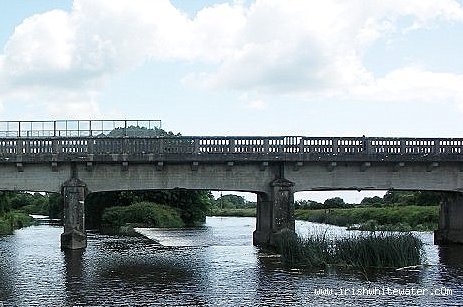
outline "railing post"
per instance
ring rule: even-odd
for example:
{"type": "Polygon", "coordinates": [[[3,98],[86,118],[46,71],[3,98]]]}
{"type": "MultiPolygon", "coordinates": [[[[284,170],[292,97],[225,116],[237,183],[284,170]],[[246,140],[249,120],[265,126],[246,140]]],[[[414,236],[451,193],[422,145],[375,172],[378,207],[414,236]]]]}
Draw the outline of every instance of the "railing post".
{"type": "Polygon", "coordinates": [[[338,154],[338,139],[334,138],[332,141],[332,153],[334,154],[338,154]]]}
{"type": "Polygon", "coordinates": [[[266,154],[270,153],[269,143],[269,139],[267,138],[265,138],[264,141],[264,153],[266,154]]]}
{"type": "Polygon", "coordinates": [[[406,141],[405,139],[401,139],[400,142],[400,154],[402,154],[402,155],[406,153],[406,141]]]}
{"type": "Polygon", "coordinates": [[[230,153],[234,153],[235,151],[235,139],[230,139],[229,142],[229,151],[230,153]]]}
{"type": "Polygon", "coordinates": [[[302,136],[299,140],[298,147],[298,152],[299,154],[303,154],[304,152],[304,139],[302,136]]]}
{"type": "Polygon", "coordinates": [[[200,139],[198,138],[192,138],[194,147],[194,154],[199,154],[200,152],[200,139]]]}
{"type": "Polygon", "coordinates": [[[59,141],[55,139],[53,139],[52,142],[52,153],[54,154],[58,154],[60,152],[59,147],[59,141]]]}
{"type": "Polygon", "coordinates": [[[22,155],[23,153],[23,140],[21,139],[17,139],[16,142],[16,154],[18,155],[22,155]]]}
{"type": "Polygon", "coordinates": [[[91,138],[90,137],[87,141],[87,153],[89,154],[93,154],[94,150],[94,140],[91,138]]]}
{"type": "Polygon", "coordinates": [[[368,155],[372,154],[372,144],[370,139],[368,138],[364,138],[366,154],[368,155]]]}
{"type": "Polygon", "coordinates": [[[434,146],[433,151],[434,149],[434,154],[438,155],[439,153],[440,155],[440,139],[434,139],[434,146]]]}

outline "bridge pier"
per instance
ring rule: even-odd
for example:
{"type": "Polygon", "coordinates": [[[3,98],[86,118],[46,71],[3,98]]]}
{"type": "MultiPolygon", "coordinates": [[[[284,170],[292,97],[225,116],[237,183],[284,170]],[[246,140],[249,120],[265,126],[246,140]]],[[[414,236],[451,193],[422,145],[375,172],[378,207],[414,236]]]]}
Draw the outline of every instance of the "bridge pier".
{"type": "Polygon", "coordinates": [[[270,193],[257,193],[257,200],[256,229],[253,234],[253,244],[257,246],[265,246],[263,247],[275,246],[278,238],[284,230],[289,230],[295,233],[294,202],[294,190],[293,192],[294,183],[284,179],[277,179],[270,184],[270,193]]]}
{"type": "Polygon", "coordinates": [[[87,190],[84,182],[76,178],[72,178],[63,184],[62,192],[64,197],[64,232],[61,236],[61,249],[84,249],[87,245],[87,238],[85,230],[85,213],[84,202],[87,190]]]}
{"type": "Polygon", "coordinates": [[[437,229],[434,233],[434,244],[450,244],[454,243],[463,244],[463,193],[457,192],[444,192],[440,207],[438,231],[437,229]]]}

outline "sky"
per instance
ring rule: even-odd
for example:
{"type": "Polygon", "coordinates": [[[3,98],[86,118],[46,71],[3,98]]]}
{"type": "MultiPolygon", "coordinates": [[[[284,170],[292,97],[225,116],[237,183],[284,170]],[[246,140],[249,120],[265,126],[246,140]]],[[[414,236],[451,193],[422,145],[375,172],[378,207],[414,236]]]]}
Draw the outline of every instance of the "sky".
{"type": "Polygon", "coordinates": [[[0,120],[113,119],[161,119],[163,128],[186,135],[243,135],[362,136],[461,137],[463,126],[463,0],[229,0],[129,0],[0,0],[0,120]]]}

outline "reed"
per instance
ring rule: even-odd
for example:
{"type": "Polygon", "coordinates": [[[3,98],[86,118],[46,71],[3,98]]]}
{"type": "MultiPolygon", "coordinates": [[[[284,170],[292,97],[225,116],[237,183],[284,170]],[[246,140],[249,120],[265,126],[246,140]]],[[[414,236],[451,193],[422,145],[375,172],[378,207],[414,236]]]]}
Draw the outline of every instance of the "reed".
{"type": "Polygon", "coordinates": [[[305,267],[320,267],[335,266],[361,268],[396,268],[421,264],[423,259],[423,244],[420,239],[410,233],[387,233],[383,232],[379,233],[370,232],[369,234],[342,238],[328,239],[326,234],[318,234],[303,238],[291,232],[283,232],[278,240],[277,249],[284,264],[292,267],[296,266],[305,267]]]}

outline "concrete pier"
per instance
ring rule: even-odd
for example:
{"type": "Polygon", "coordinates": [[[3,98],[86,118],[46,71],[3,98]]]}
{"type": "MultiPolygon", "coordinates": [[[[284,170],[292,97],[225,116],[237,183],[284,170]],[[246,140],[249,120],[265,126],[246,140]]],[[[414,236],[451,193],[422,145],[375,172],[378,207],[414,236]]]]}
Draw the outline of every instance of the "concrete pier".
{"type": "Polygon", "coordinates": [[[72,178],[63,184],[64,208],[64,232],[61,236],[61,249],[82,249],[87,247],[87,239],[85,229],[85,211],[84,202],[86,194],[86,187],[85,183],[76,178],[72,178]]]}
{"type": "Polygon", "coordinates": [[[463,244],[463,193],[457,192],[444,192],[440,207],[439,223],[438,230],[435,231],[434,236],[434,240],[435,244],[450,244],[454,243],[463,244]]]}
{"type": "Polygon", "coordinates": [[[266,247],[275,245],[279,237],[283,231],[295,231],[294,204],[294,190],[293,192],[294,183],[285,179],[277,179],[270,183],[270,193],[258,193],[257,202],[256,229],[253,234],[253,244],[266,247]]]}

